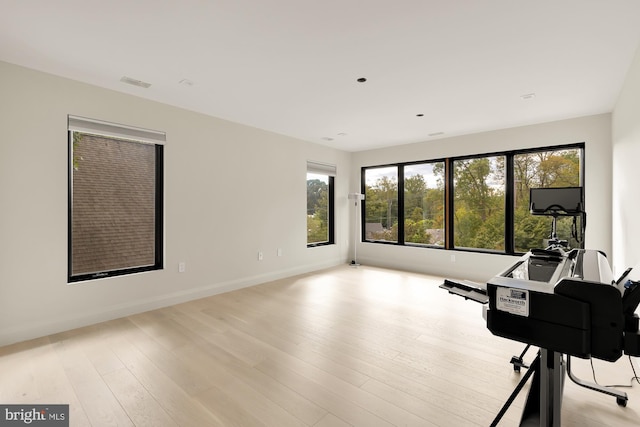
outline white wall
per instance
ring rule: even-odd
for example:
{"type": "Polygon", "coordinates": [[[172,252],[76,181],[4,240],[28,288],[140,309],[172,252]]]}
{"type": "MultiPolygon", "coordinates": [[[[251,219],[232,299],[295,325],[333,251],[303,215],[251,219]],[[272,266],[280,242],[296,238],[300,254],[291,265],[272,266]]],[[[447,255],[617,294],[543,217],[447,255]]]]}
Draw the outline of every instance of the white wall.
{"type": "Polygon", "coordinates": [[[612,115],[613,167],[612,197],[613,219],[613,241],[614,269],[617,274],[621,273],[628,267],[633,267],[640,263],[640,194],[639,190],[640,176],[639,172],[640,168],[640,48],[631,66],[612,115]]]}
{"type": "Polygon", "coordinates": [[[347,262],[349,215],[346,197],[336,197],[337,220],[336,245],[306,249],[306,160],[337,164],[336,195],[348,194],[351,154],[180,109],[0,62],[0,345],[18,341],[199,297],[347,262]],[[167,132],[165,154],[165,270],[84,282],[67,285],[67,114],[76,115],[167,132]],[[179,261],[186,261],[186,273],[178,273],[179,261]],[[264,261],[257,261],[258,250],[264,251],[264,261]],[[277,257],[277,248],[283,248],[283,257],[277,257]]]}
{"type": "MultiPolygon", "coordinates": [[[[359,188],[361,167],[409,161],[435,159],[452,156],[487,153],[500,151],[585,142],[585,200],[588,217],[585,244],[587,248],[604,250],[609,255],[611,251],[611,197],[610,193],[611,179],[611,114],[593,116],[443,139],[420,143],[354,153],[352,164],[352,186],[359,188]]],[[[359,263],[399,268],[456,278],[465,278],[478,281],[486,281],[511,264],[515,258],[510,256],[398,246],[359,242],[357,249],[359,263]]]]}

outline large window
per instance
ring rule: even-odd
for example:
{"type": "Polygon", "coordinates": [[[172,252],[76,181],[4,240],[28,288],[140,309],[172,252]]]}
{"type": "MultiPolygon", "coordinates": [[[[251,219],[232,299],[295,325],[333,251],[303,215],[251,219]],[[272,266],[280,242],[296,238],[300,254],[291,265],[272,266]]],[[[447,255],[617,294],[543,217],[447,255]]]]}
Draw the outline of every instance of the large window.
{"type": "Polygon", "coordinates": [[[69,116],[69,267],[68,278],[70,282],[157,269],[162,268],[162,217],[163,143],[165,138],[163,133],[69,116]]]}
{"type": "Polygon", "coordinates": [[[444,246],[444,162],[425,162],[412,164],[365,168],[363,175],[365,186],[364,235],[366,240],[370,241],[417,245],[444,246]]]}
{"type": "MultiPolygon", "coordinates": [[[[569,149],[540,151],[518,154],[514,155],[514,182],[515,186],[514,199],[515,220],[514,225],[515,251],[524,252],[532,248],[546,247],[551,225],[550,218],[543,216],[534,216],[529,214],[529,188],[572,187],[581,186],[580,176],[582,152],[581,148],[567,148],[569,149]]],[[[582,242],[572,236],[573,217],[558,217],[557,224],[557,231],[559,238],[568,240],[569,246],[575,248],[580,246],[582,242]]],[[[581,230],[581,218],[577,217],[576,230],[581,230]]]]}
{"type": "MultiPolygon", "coordinates": [[[[366,196],[362,207],[364,240],[368,242],[426,246],[514,254],[525,252],[532,248],[545,248],[551,231],[551,218],[531,215],[529,211],[529,190],[533,188],[582,186],[584,144],[571,145],[446,159],[435,161],[414,162],[362,168],[362,186],[366,196]]],[[[580,217],[575,224],[572,217],[558,219],[558,237],[569,241],[569,247],[576,248],[582,245],[582,236],[571,237],[581,230],[580,217]]]]}
{"type": "Polygon", "coordinates": [[[307,246],[314,246],[325,245],[334,243],[334,184],[335,166],[313,162],[307,162],[307,246]]]}
{"type": "Polygon", "coordinates": [[[505,156],[491,156],[456,160],[452,161],[454,180],[453,192],[454,198],[454,246],[458,248],[475,248],[502,251],[505,249],[505,156]]]}
{"type": "Polygon", "coordinates": [[[409,164],[403,167],[404,204],[404,240],[405,244],[444,246],[444,166],[443,162],[409,164]]]}

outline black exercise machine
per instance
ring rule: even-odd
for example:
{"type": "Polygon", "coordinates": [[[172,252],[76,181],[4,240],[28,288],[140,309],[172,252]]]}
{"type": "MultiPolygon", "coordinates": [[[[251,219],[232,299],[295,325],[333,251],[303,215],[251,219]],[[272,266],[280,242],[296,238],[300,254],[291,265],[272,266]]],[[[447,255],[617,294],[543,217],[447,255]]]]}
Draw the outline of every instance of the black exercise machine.
{"type": "Polygon", "coordinates": [[[558,216],[581,216],[584,225],[582,187],[557,189],[532,189],[530,207],[532,214],[552,216],[553,220],[551,237],[547,249],[533,249],[508,268],[484,284],[446,279],[440,287],[454,294],[485,304],[483,314],[489,330],[495,335],[525,343],[527,347],[519,357],[515,356],[510,360],[517,372],[524,367],[528,370],[491,425],[496,425],[527,381],[533,377],[519,426],[560,426],[562,397],[565,373],[578,385],[615,397],[619,405],[626,406],[628,398],[626,393],[578,379],[571,371],[571,357],[593,358],[614,362],[623,355],[640,356],[639,320],[635,312],[640,302],[640,273],[629,268],[616,282],[604,253],[596,250],[574,249],[568,250],[566,242],[558,239],[556,232],[556,220],[558,216]],[[523,358],[530,345],[540,348],[530,367],[524,364],[523,358]]]}

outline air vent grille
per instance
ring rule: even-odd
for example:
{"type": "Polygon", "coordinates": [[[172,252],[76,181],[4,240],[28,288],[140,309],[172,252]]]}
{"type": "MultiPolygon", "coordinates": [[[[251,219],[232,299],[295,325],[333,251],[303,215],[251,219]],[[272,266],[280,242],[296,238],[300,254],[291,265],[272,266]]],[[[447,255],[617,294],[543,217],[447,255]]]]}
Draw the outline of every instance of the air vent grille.
{"type": "Polygon", "coordinates": [[[135,79],[125,76],[124,76],[119,80],[124,83],[125,83],[144,88],[148,88],[152,85],[151,84],[140,80],[135,79]]]}

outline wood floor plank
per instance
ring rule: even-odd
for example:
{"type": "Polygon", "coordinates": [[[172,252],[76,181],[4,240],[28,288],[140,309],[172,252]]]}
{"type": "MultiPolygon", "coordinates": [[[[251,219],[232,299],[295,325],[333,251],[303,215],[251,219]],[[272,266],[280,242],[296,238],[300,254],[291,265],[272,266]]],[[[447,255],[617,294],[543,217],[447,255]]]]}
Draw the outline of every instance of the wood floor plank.
{"type": "Polygon", "coordinates": [[[190,395],[195,395],[215,385],[204,376],[201,375],[193,365],[193,361],[186,360],[182,360],[173,352],[168,350],[159,342],[143,333],[130,333],[127,337],[137,350],[155,365],[155,367],[170,379],[185,392],[190,395]]]}
{"type": "Polygon", "coordinates": [[[219,387],[213,387],[194,397],[195,399],[212,413],[214,413],[222,425],[226,427],[271,427],[255,416],[248,411],[248,404],[240,404],[233,399],[219,387]]]}
{"type": "Polygon", "coordinates": [[[324,417],[317,423],[312,426],[315,427],[349,427],[352,425],[342,420],[334,415],[329,413],[324,417]]]}
{"type": "Polygon", "coordinates": [[[196,425],[219,426],[224,425],[217,416],[209,411],[198,402],[190,397],[187,393],[168,377],[147,357],[125,338],[112,338],[112,344],[118,356],[126,367],[171,417],[179,425],[196,425]]]}
{"type": "Polygon", "coordinates": [[[71,383],[66,375],[65,371],[60,362],[59,357],[53,346],[49,344],[38,349],[30,354],[31,363],[32,363],[34,376],[36,380],[38,389],[39,400],[30,403],[49,404],[69,404],[69,417],[74,420],[74,425],[90,425],[90,422],[71,383]]]}
{"type": "Polygon", "coordinates": [[[184,360],[192,363],[199,374],[216,384],[227,384],[234,380],[239,379],[308,425],[313,425],[324,416],[327,412],[316,404],[309,400],[272,378],[256,369],[234,360],[232,356],[211,344],[205,347],[199,346],[191,346],[180,350],[177,354],[184,360]]]}
{"type": "Polygon", "coordinates": [[[341,396],[332,391],[320,386],[313,381],[273,361],[268,359],[260,363],[257,368],[262,372],[276,379],[311,401],[315,402],[319,405],[343,420],[354,426],[373,427],[388,427],[394,425],[365,409],[346,400],[341,396]]]}
{"type": "MultiPolygon", "coordinates": [[[[331,354],[333,358],[357,370],[365,373],[371,378],[396,390],[401,394],[405,393],[421,400],[426,408],[435,407],[434,411],[444,410],[456,414],[460,413],[459,402],[465,402],[462,412],[468,412],[473,415],[469,419],[474,422],[480,417],[487,419],[497,413],[509,393],[505,393],[498,398],[492,396],[495,392],[490,394],[478,392],[473,378],[469,378],[464,385],[454,386],[448,381],[402,365],[392,360],[387,360],[371,355],[350,355],[342,351],[336,346],[329,346],[321,347],[314,343],[313,348],[326,354],[331,354]]],[[[372,383],[368,382],[363,388],[371,387],[372,383]]],[[[505,371],[511,370],[510,366],[505,366],[505,371]]],[[[521,408],[517,401],[513,406],[521,408]]]]}
{"type": "Polygon", "coordinates": [[[28,342],[6,347],[0,350],[0,378],[2,378],[2,387],[0,387],[0,402],[19,404],[68,404],[70,418],[74,420],[74,425],[81,426],[91,425],[77,397],[74,389],[68,378],[55,350],[51,344],[49,338],[45,337],[28,342]]]}
{"type": "Polygon", "coordinates": [[[132,422],[91,362],[84,353],[82,345],[83,341],[80,337],[77,343],[72,337],[57,341],[54,345],[67,376],[72,385],[79,402],[92,425],[117,426],[132,426],[132,422]]]}
{"type": "MultiPolygon", "coordinates": [[[[284,357],[293,356],[303,362],[309,364],[306,369],[316,368],[324,370],[349,382],[357,386],[364,384],[369,378],[346,366],[336,363],[332,360],[317,353],[307,351],[305,348],[299,345],[300,341],[296,342],[290,341],[288,337],[292,335],[282,331],[278,325],[270,324],[261,321],[256,323],[237,322],[230,318],[229,322],[234,328],[251,337],[261,346],[267,346],[273,348],[262,350],[264,354],[271,355],[278,357],[284,357]]],[[[290,359],[291,363],[300,363],[294,359],[290,359]]]]}
{"type": "Polygon", "coordinates": [[[219,388],[223,390],[226,395],[230,396],[232,400],[242,407],[248,412],[268,426],[297,427],[304,427],[306,424],[301,420],[295,417],[283,408],[255,389],[245,382],[238,379],[223,383],[219,388]]]}
{"type": "Polygon", "coordinates": [[[122,368],[108,373],[103,376],[106,383],[114,395],[118,400],[132,421],[137,426],[178,426],[165,411],[161,406],[126,368],[122,368]]]}
{"type": "Polygon", "coordinates": [[[431,423],[431,425],[440,426],[444,425],[467,426],[471,427],[488,425],[487,418],[483,417],[483,412],[477,410],[470,414],[464,412],[456,411],[457,401],[451,401],[449,408],[442,408],[432,404],[431,399],[427,403],[423,400],[411,394],[400,391],[376,380],[369,380],[362,388],[373,394],[382,398],[391,403],[423,418],[431,423]]]}
{"type": "Polygon", "coordinates": [[[37,385],[37,379],[32,369],[31,356],[35,349],[43,345],[48,345],[48,339],[43,338],[16,344],[0,349],[0,377],[2,380],[3,387],[0,387],[0,402],[23,403],[38,399],[39,397],[37,385]]]}

